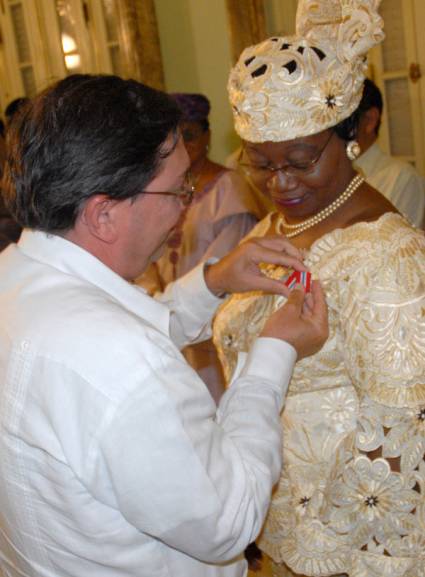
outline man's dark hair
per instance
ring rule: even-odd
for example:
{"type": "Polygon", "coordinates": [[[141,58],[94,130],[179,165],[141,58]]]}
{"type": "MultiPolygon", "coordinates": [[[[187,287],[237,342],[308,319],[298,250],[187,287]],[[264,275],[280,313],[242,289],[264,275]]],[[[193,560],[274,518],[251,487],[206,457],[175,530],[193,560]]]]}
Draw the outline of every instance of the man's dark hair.
{"type": "Polygon", "coordinates": [[[9,123],[11,120],[22,107],[29,103],[30,99],[26,97],[20,97],[11,101],[7,106],[4,113],[6,118],[9,123]]]}
{"type": "Polygon", "coordinates": [[[171,153],[175,146],[178,137],[165,149],[164,144],[168,136],[176,133],[180,117],[179,109],[169,96],[133,80],[124,80],[115,76],[72,75],[54,85],[33,99],[13,124],[7,135],[8,152],[4,175],[4,198],[11,212],[22,226],[49,232],[62,231],[72,228],[84,202],[93,195],[101,193],[118,200],[130,198],[141,192],[156,174],[163,159],[171,153]]]}
{"type": "MultiPolygon", "coordinates": [[[[347,118],[334,127],[334,130],[340,138],[346,141],[352,140],[356,135],[360,120],[364,113],[373,108],[377,108],[381,116],[383,109],[383,99],[380,90],[372,80],[366,78],[364,82],[364,87],[362,97],[358,108],[347,118]]],[[[376,135],[378,135],[381,122],[380,120],[375,129],[376,135]]]]}

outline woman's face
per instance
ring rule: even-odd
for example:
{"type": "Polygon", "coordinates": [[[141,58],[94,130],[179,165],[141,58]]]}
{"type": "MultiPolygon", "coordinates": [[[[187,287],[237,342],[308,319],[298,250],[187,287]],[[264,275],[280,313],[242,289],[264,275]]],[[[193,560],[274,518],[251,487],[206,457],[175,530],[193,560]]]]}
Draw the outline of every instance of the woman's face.
{"type": "Polygon", "coordinates": [[[289,217],[303,219],[314,215],[327,206],[345,189],[351,176],[352,168],[345,152],[345,143],[330,129],[314,135],[283,142],[245,143],[244,149],[240,163],[259,188],[272,199],[277,209],[289,217]]]}
{"type": "Polygon", "coordinates": [[[192,165],[200,161],[207,156],[210,134],[209,130],[205,130],[201,124],[197,122],[182,122],[180,126],[181,131],[185,146],[189,156],[192,165]]]}

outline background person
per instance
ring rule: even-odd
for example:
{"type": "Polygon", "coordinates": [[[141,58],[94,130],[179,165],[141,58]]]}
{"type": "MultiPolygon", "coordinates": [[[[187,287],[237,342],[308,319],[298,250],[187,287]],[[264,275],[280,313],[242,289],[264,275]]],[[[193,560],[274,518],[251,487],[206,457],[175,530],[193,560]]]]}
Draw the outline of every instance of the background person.
{"type": "MultiPolygon", "coordinates": [[[[13,218],[4,203],[1,186],[0,189],[0,252],[6,248],[11,242],[16,242],[19,238],[22,230],[20,225],[13,218]]],[[[6,128],[3,122],[0,119],[0,183],[2,177],[4,164],[6,157],[6,147],[5,140],[6,128]]],[[[8,110],[9,114],[8,121],[10,118],[11,111],[15,106],[9,107],[14,103],[10,103],[6,110],[8,110]]]]}
{"type": "MultiPolygon", "coordinates": [[[[382,38],[382,22],[377,12],[378,3],[372,0],[305,2],[298,3],[297,35],[286,38],[275,37],[245,50],[230,75],[229,90],[236,130],[245,143],[240,163],[274,201],[277,209],[252,230],[253,237],[284,234],[296,247],[305,251],[305,264],[324,287],[329,307],[330,337],[319,353],[296,363],[281,420],[283,436],[283,470],[258,544],[272,560],[272,576],[384,576],[413,577],[421,574],[425,563],[424,487],[425,421],[425,316],[425,237],[399,214],[391,203],[362,179],[351,166],[359,144],[355,141],[366,66],[365,53],[382,38]]],[[[217,313],[213,332],[229,381],[237,368],[239,354],[247,352],[269,317],[285,301],[283,297],[256,292],[232,296],[217,313]]],[[[265,275],[285,280],[286,268],[264,267],[265,275]]]]}
{"type": "Polygon", "coordinates": [[[425,180],[415,169],[411,164],[390,156],[382,151],[377,142],[383,108],[382,96],[377,86],[370,80],[366,78],[363,93],[359,108],[359,117],[356,138],[360,146],[361,154],[355,161],[355,167],[360,170],[369,184],[384,195],[411,223],[420,228],[424,228],[425,204],[425,180]]]}
{"type": "Polygon", "coordinates": [[[12,100],[6,107],[4,112],[6,121],[6,128],[10,124],[12,120],[22,108],[30,102],[30,99],[27,97],[19,97],[12,100]]]}
{"type": "MultiPolygon", "coordinates": [[[[149,290],[151,294],[163,290],[171,282],[184,275],[201,262],[213,257],[220,258],[236,246],[239,242],[268,211],[269,206],[260,197],[256,198],[245,180],[238,173],[210,160],[208,154],[211,133],[209,122],[210,102],[203,94],[183,93],[170,94],[182,112],[180,128],[190,161],[190,169],[195,189],[192,203],[183,210],[176,226],[167,240],[163,254],[144,274],[137,282],[149,290]]],[[[207,385],[214,399],[218,401],[224,389],[224,379],[216,351],[211,339],[184,348],[185,357],[207,385]]]]}
{"type": "Polygon", "coordinates": [[[179,111],[169,96],[133,81],[111,76],[76,75],[67,77],[34,99],[8,132],[8,155],[4,178],[7,203],[25,229],[18,245],[10,245],[0,256],[0,551],[0,565],[7,576],[52,577],[87,577],[172,575],[176,577],[243,577],[247,566],[236,556],[260,530],[280,467],[279,414],[295,357],[313,353],[326,339],[326,307],[318,284],[311,300],[299,290],[269,323],[247,357],[241,357],[241,374],[219,404],[219,411],[199,378],[178,350],[188,342],[208,337],[211,318],[221,300],[216,295],[235,290],[265,289],[285,294],[283,285],[260,274],[258,263],[266,261],[301,267],[298,251],[281,238],[248,242],[215,264],[202,265],[166,289],[160,300],[153,299],[133,284],[166,240],[193,191],[187,176],[189,160],[178,130],[179,111]]]}

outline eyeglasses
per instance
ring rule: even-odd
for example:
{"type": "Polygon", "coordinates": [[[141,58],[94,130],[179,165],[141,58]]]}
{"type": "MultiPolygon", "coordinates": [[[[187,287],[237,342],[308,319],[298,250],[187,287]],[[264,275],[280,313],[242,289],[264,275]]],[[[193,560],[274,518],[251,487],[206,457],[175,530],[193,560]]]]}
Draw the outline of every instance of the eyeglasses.
{"type": "Polygon", "coordinates": [[[283,166],[277,167],[269,164],[265,165],[260,165],[249,162],[242,162],[241,158],[244,152],[243,147],[242,149],[237,163],[246,171],[251,171],[264,178],[269,178],[276,173],[281,171],[288,176],[296,176],[296,177],[311,173],[321,158],[324,151],[328,145],[334,134],[332,130],[323,147],[313,159],[303,162],[298,162],[288,163],[283,166]]]}
{"type": "Polygon", "coordinates": [[[177,196],[180,200],[184,206],[190,205],[192,201],[195,188],[192,175],[189,171],[185,176],[185,179],[181,188],[174,191],[142,191],[143,194],[162,195],[173,196],[177,196]]]}

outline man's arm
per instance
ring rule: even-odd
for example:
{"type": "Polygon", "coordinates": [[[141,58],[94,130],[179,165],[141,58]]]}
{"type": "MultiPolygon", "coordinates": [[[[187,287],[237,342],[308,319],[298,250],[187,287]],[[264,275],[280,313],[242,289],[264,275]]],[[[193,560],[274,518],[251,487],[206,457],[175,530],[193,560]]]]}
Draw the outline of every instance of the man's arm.
{"type": "Polygon", "coordinates": [[[170,334],[174,343],[180,348],[192,342],[198,342],[209,338],[211,334],[210,322],[222,301],[220,297],[228,293],[258,290],[288,296],[289,290],[279,281],[265,277],[260,270],[260,263],[270,263],[290,267],[299,270],[305,270],[300,252],[282,237],[272,237],[268,238],[254,238],[241,244],[215,264],[200,265],[177,281],[168,285],[163,293],[156,297],[170,308],[170,334]]]}
{"type": "MultiPolygon", "coordinates": [[[[152,372],[143,376],[135,392],[112,416],[99,441],[99,457],[88,485],[97,498],[122,514],[135,528],[178,550],[203,561],[215,563],[234,558],[259,534],[268,507],[272,488],[279,476],[281,463],[281,429],[279,417],[296,354],[292,347],[280,341],[272,348],[265,338],[258,340],[249,354],[242,373],[220,403],[218,417],[215,407],[204,385],[184,361],[166,354],[161,362],[152,367],[152,372]]],[[[155,359],[153,350],[146,353],[155,359]]]]}
{"type": "MultiPolygon", "coordinates": [[[[281,428],[279,416],[296,357],[311,354],[320,348],[327,336],[326,309],[318,284],[313,287],[313,302],[306,307],[303,290],[293,290],[285,306],[272,315],[244,361],[242,371],[220,402],[218,412],[203,383],[178,353],[156,341],[144,345],[144,357],[152,360],[135,391],[117,410],[100,438],[100,453],[93,476],[93,481],[103,480],[104,490],[97,497],[120,511],[127,520],[138,529],[187,554],[207,562],[218,562],[230,559],[239,554],[259,533],[268,507],[273,485],[278,479],[281,463],[281,428]],[[282,338],[295,342],[297,351],[282,338]],[[112,495],[106,490],[113,487],[112,495]]],[[[90,483],[94,491],[99,491],[99,485],[90,483]]]]}

